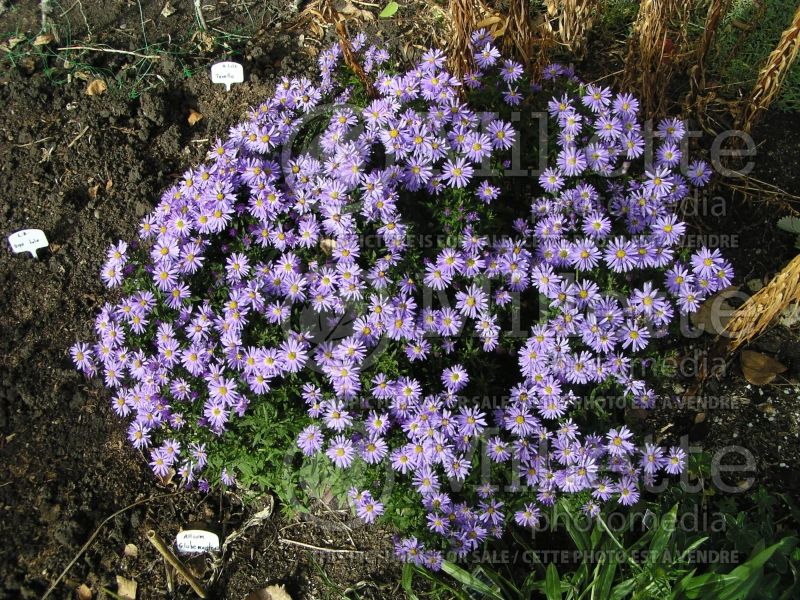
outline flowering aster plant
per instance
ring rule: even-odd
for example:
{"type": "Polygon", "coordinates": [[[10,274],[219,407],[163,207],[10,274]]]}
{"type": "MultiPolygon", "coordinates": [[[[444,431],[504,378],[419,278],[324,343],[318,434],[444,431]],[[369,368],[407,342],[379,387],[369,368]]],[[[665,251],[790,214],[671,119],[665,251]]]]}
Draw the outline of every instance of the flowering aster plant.
{"type": "Polygon", "coordinates": [[[603,502],[637,503],[642,484],[683,470],[686,456],[682,448],[637,447],[627,426],[597,430],[570,414],[582,396],[601,386],[615,387],[636,407],[653,407],[657,396],[632,368],[667,330],[676,312],[694,312],[705,297],[730,283],[731,269],[718,252],[703,248],[690,256],[678,247],[686,226],[676,216],[677,204],[711,175],[705,162],[691,161],[682,176],[684,126],[676,119],[663,121],[655,157],[647,163],[636,97],[582,83],[565,67],[550,65],[541,84],[531,85],[518,62],[503,59],[485,30],[472,35],[476,70],[460,81],[446,72],[444,53],[431,49],[408,72],[390,72],[387,52],[356,38],[353,45],[375,83],[378,98],[354,101],[362,93],[344,72],[338,45],[320,53],[320,80],[282,79],[273,95],[213,146],[204,165],[189,170],[142,223],[138,241],[112,245],[101,275],[109,287],[122,289],[122,298],[99,311],[95,342],[72,347],[74,363],[88,376],[100,375],[114,392],[113,409],[129,422],[129,440],[149,455],[153,472],[162,477],[174,468],[187,486],[253,480],[254,467],[241,456],[260,456],[259,470],[275,469],[279,459],[266,459],[264,430],[280,421],[305,457],[327,460],[334,469],[368,468],[367,481],[396,479],[380,493],[364,483],[348,494],[354,511],[366,524],[384,516],[415,535],[399,539],[396,552],[405,560],[438,569],[445,549],[464,555],[487,539],[501,537],[508,522],[535,527],[543,509],[565,494],[582,494],[586,514],[597,515],[603,502]],[[520,140],[510,121],[511,108],[539,101],[556,125],[552,150],[536,149],[549,165],[537,179],[525,179],[524,201],[505,172],[520,140]],[[546,316],[521,335],[507,332],[511,309],[538,295],[546,316]],[[507,400],[486,413],[476,393],[507,393],[507,400]],[[490,468],[476,469],[483,456],[490,468]]]}

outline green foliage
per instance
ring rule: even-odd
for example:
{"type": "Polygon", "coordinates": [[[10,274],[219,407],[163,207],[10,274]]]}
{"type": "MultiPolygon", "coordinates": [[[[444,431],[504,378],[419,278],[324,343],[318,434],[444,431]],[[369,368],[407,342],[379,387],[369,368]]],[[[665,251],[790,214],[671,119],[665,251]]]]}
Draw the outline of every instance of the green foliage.
{"type": "MultiPolygon", "coordinates": [[[[747,94],[754,84],[759,71],[780,39],[782,33],[790,24],[798,4],[792,0],[771,0],[765,1],[745,0],[733,0],[731,8],[718,28],[715,49],[712,53],[709,68],[720,78],[725,92],[735,97],[741,93],[747,94]]],[[[800,64],[796,61],[789,71],[780,94],[773,104],[781,111],[800,111],[800,64]]]]}
{"type": "Polygon", "coordinates": [[[564,498],[551,510],[549,522],[555,527],[542,535],[546,540],[527,541],[517,536],[516,552],[525,549],[526,564],[482,564],[471,569],[445,562],[442,573],[434,574],[407,565],[403,577],[403,586],[410,598],[417,598],[412,587],[413,577],[418,576],[432,583],[433,588],[426,598],[502,598],[506,600],[582,600],[586,599],[685,600],[708,598],[732,600],[794,598],[800,593],[800,554],[796,533],[786,524],[800,525],[800,509],[785,495],[774,496],[760,488],[752,496],[750,510],[738,510],[734,497],[726,496],[714,507],[725,513],[725,530],[696,531],[687,529],[682,521],[683,512],[700,506],[691,495],[665,509],[655,504],[642,505],[621,527],[611,525],[608,509],[592,523],[575,508],[580,502],[564,498]],[[579,559],[565,565],[550,561],[548,551],[564,551],[579,559]],[[775,516],[781,509],[788,512],[781,518],[775,516]]]}
{"type": "Polygon", "coordinates": [[[793,234],[797,235],[796,246],[800,250],[800,218],[792,216],[785,216],[778,221],[777,224],[778,228],[793,234]]]}

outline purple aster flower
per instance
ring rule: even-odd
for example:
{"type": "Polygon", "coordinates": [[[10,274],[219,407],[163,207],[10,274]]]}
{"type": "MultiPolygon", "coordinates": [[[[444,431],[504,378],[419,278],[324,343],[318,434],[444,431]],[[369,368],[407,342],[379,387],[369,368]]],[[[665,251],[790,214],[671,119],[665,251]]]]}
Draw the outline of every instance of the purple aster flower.
{"type": "Polygon", "coordinates": [[[443,169],[442,179],[448,183],[452,187],[457,188],[461,188],[466,186],[473,174],[473,169],[469,164],[465,158],[459,158],[454,161],[449,160],[445,162],[443,169]]]}
{"type": "Polygon", "coordinates": [[[521,526],[534,528],[538,527],[541,514],[541,510],[532,503],[526,503],[522,509],[516,512],[514,518],[516,523],[521,526]]]}
{"type": "Polygon", "coordinates": [[[636,480],[630,477],[623,477],[618,486],[617,491],[619,495],[619,502],[624,506],[631,506],[639,501],[639,492],[636,480]]]}
{"type": "Polygon", "coordinates": [[[628,116],[635,116],[639,107],[639,102],[632,94],[626,93],[617,95],[613,103],[613,109],[618,113],[628,116]]]}
{"type": "Polygon", "coordinates": [[[225,408],[224,404],[220,402],[209,400],[204,406],[204,416],[207,420],[212,430],[216,432],[221,432],[224,428],[228,420],[228,412],[225,408]]]}
{"type": "Polygon", "coordinates": [[[703,186],[710,180],[712,173],[710,166],[705,161],[699,160],[695,160],[690,163],[686,172],[686,174],[692,184],[699,187],[703,186]]]}
{"type": "Polygon", "coordinates": [[[505,59],[503,63],[500,73],[503,80],[507,83],[512,83],[518,80],[523,75],[523,68],[521,64],[511,59],[505,59]]]}
{"type": "Polygon", "coordinates": [[[561,172],[558,168],[549,167],[543,171],[539,178],[539,182],[547,193],[555,193],[562,189],[564,183],[564,179],[561,172]]]}
{"type": "Polygon", "coordinates": [[[623,456],[632,453],[635,449],[634,445],[629,441],[633,435],[631,431],[626,426],[622,426],[619,430],[615,429],[611,429],[606,436],[608,440],[606,447],[607,451],[613,456],[623,456]]]}
{"type": "Polygon", "coordinates": [[[321,450],[324,440],[323,435],[319,427],[314,425],[309,425],[301,431],[297,439],[298,445],[304,455],[309,456],[313,455],[321,450]]]}
{"type": "Polygon", "coordinates": [[[559,153],[557,159],[558,166],[565,175],[570,177],[579,175],[587,168],[587,162],[585,153],[581,150],[575,147],[571,147],[563,149],[559,153]]]}
{"type": "Polygon", "coordinates": [[[355,455],[355,450],[352,441],[342,435],[336,435],[326,451],[326,454],[336,467],[341,468],[349,467],[353,460],[355,455]]]}
{"type": "Polygon", "coordinates": [[[668,167],[674,167],[678,165],[682,157],[682,153],[677,145],[672,142],[666,142],[659,147],[656,153],[658,164],[668,167]]]}
{"type": "Polygon", "coordinates": [[[145,423],[138,421],[133,421],[128,428],[128,438],[136,449],[142,449],[147,448],[150,444],[150,428],[145,423]]]}
{"type": "Polygon", "coordinates": [[[499,51],[492,45],[487,43],[481,50],[475,53],[475,61],[478,66],[483,69],[493,66],[501,56],[499,51]]]}
{"type": "Polygon", "coordinates": [[[356,504],[356,511],[359,518],[366,523],[369,524],[373,523],[376,519],[384,513],[384,506],[382,503],[375,500],[367,494],[362,500],[356,504]]]}
{"type": "Polygon", "coordinates": [[[669,452],[668,456],[665,460],[665,464],[664,468],[667,473],[674,475],[682,473],[685,468],[686,460],[686,453],[681,447],[672,447],[669,452]]]}
{"type": "Polygon", "coordinates": [[[385,440],[380,437],[373,437],[364,442],[363,447],[361,451],[361,455],[367,464],[376,464],[381,462],[388,452],[388,446],[385,440]]]}
{"type": "Polygon", "coordinates": [[[652,444],[647,443],[642,454],[641,466],[645,473],[652,475],[666,466],[669,460],[664,458],[662,449],[652,444]]]}
{"type": "Polygon", "coordinates": [[[488,124],[487,129],[493,145],[495,149],[505,150],[512,147],[516,138],[516,133],[512,126],[508,123],[500,120],[493,120],[488,124]]]}
{"type": "Polygon", "coordinates": [[[636,268],[638,261],[636,251],[636,246],[631,241],[621,237],[615,237],[608,245],[604,253],[604,259],[608,265],[613,271],[622,272],[626,272],[636,268]]]}

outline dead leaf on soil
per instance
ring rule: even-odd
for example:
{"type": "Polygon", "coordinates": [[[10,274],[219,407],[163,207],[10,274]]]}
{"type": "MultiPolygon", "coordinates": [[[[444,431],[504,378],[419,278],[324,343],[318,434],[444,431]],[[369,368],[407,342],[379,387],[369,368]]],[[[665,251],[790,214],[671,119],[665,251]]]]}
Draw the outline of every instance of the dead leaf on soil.
{"type": "Polygon", "coordinates": [[[130,580],[124,577],[118,575],[116,577],[118,588],[117,594],[124,600],[136,600],[137,585],[136,581],[130,580]]]}
{"type": "Polygon", "coordinates": [[[191,42],[196,43],[198,47],[201,51],[210,52],[214,49],[214,39],[211,35],[206,32],[201,31],[197,31],[191,38],[191,42]]]}
{"type": "Polygon", "coordinates": [[[173,479],[176,473],[175,469],[170,468],[168,472],[163,476],[159,476],[158,478],[160,482],[163,486],[169,486],[173,479]]]}
{"type": "Polygon", "coordinates": [[[81,584],[76,590],[76,596],[78,600],[91,600],[93,596],[92,590],[85,584],[81,584]]]}
{"type": "Polygon", "coordinates": [[[170,2],[166,2],[160,14],[161,14],[162,17],[167,18],[175,14],[176,10],[171,4],[170,2]]]}
{"type": "Polygon", "coordinates": [[[105,184],[105,189],[106,191],[110,191],[112,189],[113,185],[113,181],[110,177],[105,184]]]}
{"type": "Polygon", "coordinates": [[[201,120],[203,119],[203,115],[199,112],[193,109],[190,109],[189,115],[187,120],[190,126],[193,126],[201,120]]]}
{"type": "Polygon", "coordinates": [[[88,195],[91,200],[95,200],[97,197],[100,187],[99,183],[98,184],[88,188],[88,195]]]}
{"type": "Polygon", "coordinates": [[[89,83],[86,89],[86,95],[91,96],[98,96],[104,94],[107,90],[107,84],[101,79],[95,79],[89,83]]]}
{"type": "Polygon", "coordinates": [[[720,335],[724,330],[736,309],[726,301],[730,298],[737,292],[739,288],[735,286],[730,286],[706,299],[696,312],[690,314],[690,319],[693,325],[707,333],[713,335],[720,335]]]}
{"type": "Polygon", "coordinates": [[[50,33],[44,33],[46,34],[41,34],[36,37],[32,43],[33,46],[37,47],[46,45],[54,41],[55,39],[54,35],[50,33]]]}
{"type": "Polygon", "coordinates": [[[348,0],[344,7],[336,10],[341,14],[351,19],[365,21],[371,21],[375,19],[374,14],[369,11],[358,8],[352,2],[348,0]]]}
{"type": "Polygon", "coordinates": [[[292,600],[291,596],[288,594],[283,586],[272,585],[258,590],[251,591],[246,597],[245,600],[292,600]]]}
{"type": "Polygon", "coordinates": [[[741,352],[740,361],[743,375],[748,382],[754,385],[765,385],[773,381],[777,375],[786,371],[787,367],[775,359],[759,352],[749,350],[745,350],[741,352]]]}
{"type": "Polygon", "coordinates": [[[16,35],[11,37],[0,45],[0,52],[8,52],[12,50],[19,44],[26,39],[22,36],[16,35]]]}
{"type": "Polygon", "coordinates": [[[125,547],[123,552],[124,556],[134,558],[138,557],[138,548],[135,544],[129,543],[125,547]]]}

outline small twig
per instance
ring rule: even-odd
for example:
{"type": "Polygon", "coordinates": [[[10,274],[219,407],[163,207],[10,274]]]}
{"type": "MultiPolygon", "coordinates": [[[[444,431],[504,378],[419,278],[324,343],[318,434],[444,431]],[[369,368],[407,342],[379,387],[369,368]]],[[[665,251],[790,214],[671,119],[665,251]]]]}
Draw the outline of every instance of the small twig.
{"type": "Polygon", "coordinates": [[[42,600],[46,600],[69,571],[79,559],[88,549],[104,526],[116,517],[131,509],[154,500],[175,496],[178,492],[171,493],[154,496],[139,500],[117,511],[103,521],[94,532],[89,539],[65,568],[42,597],[42,600]]]}
{"type": "Polygon", "coordinates": [[[88,125],[81,130],[73,140],[69,143],[67,147],[68,149],[72,147],[89,129],[88,125]]]}
{"type": "Polygon", "coordinates": [[[161,56],[144,54],[136,52],[93,46],[65,46],[57,49],[58,51],[79,50],[102,52],[120,54],[137,57],[138,58],[153,60],[157,60],[161,59],[161,56]]]}
{"type": "Polygon", "coordinates": [[[313,545],[286,538],[279,538],[279,543],[295,545],[301,547],[312,550],[329,553],[339,553],[360,554],[364,554],[364,551],[359,550],[341,549],[326,548],[313,545]]]}
{"type": "Polygon", "coordinates": [[[147,538],[156,549],[175,571],[185,579],[200,598],[206,598],[206,591],[202,586],[183,564],[166,545],[157,533],[153,530],[147,531],[147,538]]]}
{"type": "Polygon", "coordinates": [[[47,137],[39,140],[34,141],[24,144],[16,144],[12,147],[19,148],[28,147],[53,139],[52,137],[47,137]]]}

